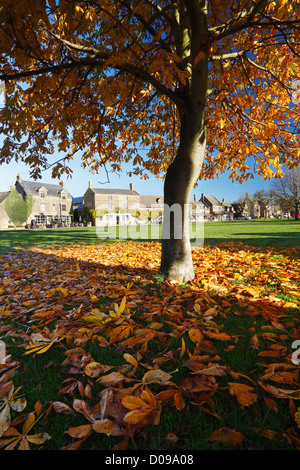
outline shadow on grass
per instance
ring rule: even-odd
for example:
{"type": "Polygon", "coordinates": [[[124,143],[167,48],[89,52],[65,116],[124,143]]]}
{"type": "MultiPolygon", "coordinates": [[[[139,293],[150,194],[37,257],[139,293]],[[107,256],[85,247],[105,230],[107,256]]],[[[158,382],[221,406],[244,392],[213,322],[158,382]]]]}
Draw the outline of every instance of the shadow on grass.
{"type": "MultiPolygon", "coordinates": [[[[147,362],[151,363],[162,350],[166,348],[171,326],[165,321],[168,314],[172,322],[172,329],[177,327],[189,317],[182,318],[182,314],[193,311],[195,301],[200,302],[202,311],[211,306],[206,303],[205,290],[191,283],[184,286],[162,282],[158,285],[152,282],[146,283],[153,280],[156,270],[149,268],[151,257],[151,243],[148,247],[149,261],[146,255],[141,266],[128,265],[130,260],[124,258],[124,264],[116,258],[107,264],[103,262],[69,257],[60,250],[57,257],[55,251],[48,253],[15,247],[7,252],[0,261],[0,271],[6,279],[12,277],[13,283],[7,296],[8,301],[13,300],[13,316],[26,326],[36,321],[40,326],[52,320],[63,325],[70,338],[76,339],[77,332],[83,325],[79,316],[72,317],[72,309],[83,304],[83,309],[91,309],[90,293],[97,294],[99,301],[118,302],[128,293],[124,288],[129,283],[134,282],[133,289],[137,291],[133,298],[140,301],[131,318],[138,324],[149,326],[150,321],[162,322],[161,335],[149,340],[147,362]],[[35,317],[35,311],[43,301],[57,307],[56,311],[52,306],[47,317],[35,317]],[[25,307],[23,303],[31,298],[38,300],[37,308],[25,307]],[[69,292],[66,296],[60,291],[61,286],[69,292]],[[160,338],[166,338],[166,342],[160,342],[160,338]],[[157,311],[153,311],[153,306],[157,306],[157,311]],[[147,318],[149,310],[152,314],[147,318]],[[79,270],[75,269],[78,263],[79,270]]],[[[221,363],[228,365],[232,370],[254,378],[253,371],[261,360],[258,356],[259,351],[250,347],[249,341],[254,333],[249,328],[257,328],[257,317],[260,316],[263,321],[278,323],[281,315],[286,314],[282,309],[268,298],[256,299],[251,310],[250,302],[245,303],[238,293],[233,290],[227,293],[209,292],[209,298],[214,300],[213,305],[217,305],[221,315],[215,317],[214,321],[224,327],[224,331],[233,335],[227,344],[236,347],[230,353],[224,350],[223,341],[213,340],[211,355],[219,354],[221,363]],[[244,327],[243,337],[239,328],[241,321],[244,327]],[[228,301],[236,312],[228,311],[228,301]],[[236,334],[240,335],[238,344],[233,338],[236,334]]],[[[289,413],[288,404],[282,419],[282,411],[273,417],[263,402],[245,416],[244,410],[237,406],[232,397],[224,391],[224,395],[217,395],[217,411],[222,417],[222,426],[237,428],[246,435],[246,442],[252,442],[251,427],[261,427],[258,411],[262,408],[263,423],[266,428],[271,428],[273,419],[277,428],[282,429],[282,422],[289,413]]],[[[179,415],[185,431],[187,420],[191,421],[194,427],[192,432],[182,434],[187,448],[190,444],[192,435],[207,437],[216,427],[214,419],[202,414],[195,408],[189,408],[179,415]]],[[[181,334],[190,350],[195,347],[189,339],[188,330],[179,333],[171,338],[177,348],[181,347],[181,334]]],[[[183,378],[191,375],[187,367],[180,364],[180,373],[173,377],[180,387],[183,378]]],[[[263,450],[265,444],[264,437],[254,444],[263,450]]],[[[111,356],[109,366],[117,356],[110,348],[111,356]]],[[[170,361],[170,372],[179,365],[170,361]]],[[[60,447],[66,444],[65,435],[61,438],[60,447]]],[[[50,389],[45,377],[42,387],[50,389]]],[[[37,389],[41,380],[39,376],[34,383],[37,389]]],[[[39,398],[45,393],[44,388],[39,388],[39,398]]],[[[200,401],[197,394],[192,396],[194,402],[200,401]]],[[[46,399],[41,398],[42,402],[54,398],[48,394],[46,399]]],[[[221,248],[230,250],[230,244],[225,244],[221,248]]],[[[113,250],[116,245],[112,244],[105,248],[113,250]]],[[[257,371],[257,379],[260,379],[261,370],[257,371]]],[[[56,437],[55,428],[49,433],[56,437]]],[[[177,412],[173,406],[170,416],[177,412]]],[[[30,375],[30,388],[34,379],[30,375]]],[[[168,367],[167,361],[163,366],[164,370],[168,367]]],[[[203,437],[203,446],[208,446],[203,437]]],[[[164,436],[161,440],[165,439],[166,431],[164,427],[164,436]]],[[[44,371],[49,369],[45,367],[40,369],[44,371]]],[[[103,362],[103,356],[98,360],[103,362]]],[[[56,392],[54,386],[51,392],[56,392]]],[[[23,382],[23,375],[19,385],[23,382]]],[[[100,330],[101,335],[106,333],[100,330]]],[[[109,347],[119,346],[113,344],[109,347]]]]}
{"type": "Polygon", "coordinates": [[[100,237],[95,227],[90,228],[53,229],[52,229],[34,230],[16,230],[0,231],[0,248],[22,246],[27,246],[50,245],[61,243],[71,244],[104,243],[108,243],[132,241],[140,242],[155,241],[159,241],[159,237],[152,237],[147,238],[147,231],[150,235],[150,231],[143,230],[140,238],[126,238],[122,231],[119,235],[119,230],[117,230],[115,236],[109,232],[107,234],[103,231],[100,237]]]}
{"type": "Polygon", "coordinates": [[[84,228],[80,228],[76,229],[56,229],[34,230],[20,230],[0,231],[0,247],[8,247],[34,245],[48,245],[61,242],[66,243],[92,243],[99,240],[97,237],[95,232],[84,228]]]}
{"type": "Polygon", "coordinates": [[[237,233],[235,237],[215,237],[209,236],[205,238],[205,244],[211,245],[222,244],[226,242],[241,243],[246,246],[261,247],[286,248],[290,246],[300,246],[300,232],[292,232],[288,233],[284,232],[278,233],[252,233],[251,236],[246,233],[237,233]]]}

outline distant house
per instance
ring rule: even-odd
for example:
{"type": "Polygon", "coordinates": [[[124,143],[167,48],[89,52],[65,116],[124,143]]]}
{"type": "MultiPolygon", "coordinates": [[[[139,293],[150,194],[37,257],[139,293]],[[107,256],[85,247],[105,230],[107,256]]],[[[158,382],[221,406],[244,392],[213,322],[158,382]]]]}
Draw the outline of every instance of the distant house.
{"type": "Polygon", "coordinates": [[[236,201],[232,203],[232,205],[234,213],[234,218],[238,218],[242,216],[243,216],[244,207],[245,205],[243,200],[239,200],[241,201],[236,201]]]}
{"type": "Polygon", "coordinates": [[[144,216],[145,214],[144,221],[160,222],[164,207],[164,200],[163,196],[153,195],[140,195],[140,210],[142,214],[145,212],[144,216]]]}
{"type": "Polygon", "coordinates": [[[233,205],[229,202],[226,202],[223,197],[221,204],[224,208],[224,212],[225,211],[222,217],[222,220],[233,220],[234,216],[234,209],[233,205]]]}
{"type": "Polygon", "coordinates": [[[207,209],[206,207],[201,200],[197,202],[197,196],[198,195],[194,194],[193,200],[190,201],[189,206],[189,221],[192,222],[203,222],[204,220],[204,215],[207,209]]]}
{"type": "Polygon", "coordinates": [[[140,204],[141,208],[144,208],[148,210],[155,209],[163,209],[164,201],[164,200],[163,196],[149,195],[140,195],[140,204]]]}
{"type": "Polygon", "coordinates": [[[243,211],[243,215],[245,216],[249,216],[254,219],[260,217],[260,213],[261,211],[260,206],[256,199],[249,196],[249,193],[246,193],[245,202],[245,206],[243,211]]]}
{"type": "Polygon", "coordinates": [[[6,214],[5,207],[5,203],[6,199],[10,193],[9,191],[5,192],[0,192],[0,230],[4,230],[8,228],[9,226],[10,221],[8,215],[6,214]]]}
{"type": "Polygon", "coordinates": [[[18,174],[15,185],[16,189],[23,198],[27,195],[32,195],[33,201],[33,205],[32,212],[27,221],[27,224],[33,225],[47,225],[56,223],[60,225],[69,225],[71,222],[71,217],[70,212],[72,208],[72,196],[66,189],[63,180],[58,184],[50,184],[41,182],[23,181],[21,174],[18,174]]]}
{"type": "Polygon", "coordinates": [[[90,181],[89,186],[84,195],[84,206],[97,211],[98,215],[94,224],[98,225],[103,222],[103,215],[106,213],[120,212],[120,213],[132,210],[139,210],[140,206],[140,194],[134,190],[133,184],[130,185],[130,189],[120,189],[98,188],[93,188],[90,181]]]}
{"type": "Polygon", "coordinates": [[[222,218],[225,212],[225,209],[221,202],[216,198],[212,195],[208,196],[202,194],[200,200],[206,208],[204,212],[204,219],[209,221],[210,220],[222,220],[222,218]]]}

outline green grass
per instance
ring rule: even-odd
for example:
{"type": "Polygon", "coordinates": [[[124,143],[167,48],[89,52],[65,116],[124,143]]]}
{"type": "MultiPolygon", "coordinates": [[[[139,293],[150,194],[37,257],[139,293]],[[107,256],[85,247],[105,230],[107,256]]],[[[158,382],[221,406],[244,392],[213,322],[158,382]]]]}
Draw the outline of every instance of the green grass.
{"type": "MultiPolygon", "coordinates": [[[[288,400],[278,400],[278,413],[272,412],[263,399],[264,395],[258,386],[254,390],[262,396],[252,407],[242,408],[237,405],[236,398],[228,393],[228,377],[218,380],[219,386],[218,392],[213,396],[215,416],[195,407],[190,400],[186,400],[186,408],[179,412],[172,404],[164,406],[160,426],[147,426],[129,442],[129,450],[171,450],[172,446],[166,438],[168,433],[174,433],[179,438],[178,450],[215,450],[233,448],[225,444],[208,442],[207,437],[218,428],[225,427],[238,430],[245,436],[240,449],[277,450],[287,450],[292,448],[287,442],[273,441],[258,434],[252,429],[259,428],[280,433],[295,425],[291,413],[288,400]]],[[[32,410],[38,399],[45,406],[52,401],[61,400],[72,406],[73,398],[81,398],[76,388],[73,396],[63,397],[57,394],[64,386],[63,381],[71,375],[66,374],[61,365],[66,356],[63,344],[52,348],[45,354],[38,356],[23,356],[24,351],[20,339],[12,335],[4,340],[9,344],[10,352],[14,360],[20,361],[21,366],[13,378],[15,387],[22,386],[21,391],[25,395],[28,402],[28,410],[32,410]]],[[[205,243],[214,244],[230,241],[241,242],[245,245],[261,247],[277,247],[300,246],[300,224],[292,220],[271,220],[216,222],[204,223],[205,243]]],[[[223,314],[213,320],[222,327],[223,331],[239,338],[234,350],[228,350],[228,343],[220,341],[215,342],[215,355],[220,357],[218,363],[229,366],[234,371],[243,374],[239,380],[248,385],[255,383],[260,379],[263,369],[260,364],[265,358],[257,356],[259,352],[249,346],[250,339],[256,333],[262,332],[271,325],[261,316],[231,315],[223,314]]],[[[113,239],[98,238],[96,228],[92,228],[0,231],[0,251],[33,245],[77,244],[114,243],[113,239]]],[[[70,426],[77,426],[88,423],[80,414],[70,415],[50,413],[46,421],[41,419],[34,428],[34,432],[47,432],[53,437],[43,445],[44,450],[58,450],[74,441],[65,432],[70,426]]],[[[112,345],[102,349],[92,342],[88,346],[88,350],[96,361],[113,366],[126,364],[123,355],[124,351],[119,351],[112,345]]],[[[94,433],[82,445],[81,450],[108,450],[118,443],[120,439],[94,433]]],[[[163,368],[167,373],[179,369],[173,374],[174,382],[180,384],[183,378],[191,374],[183,362],[172,360],[163,364],[163,368]]],[[[149,343],[146,360],[162,354],[161,345],[155,338],[149,343]]],[[[137,280],[136,285],[143,289],[148,289],[151,297],[152,290],[158,293],[164,281],[162,277],[156,276],[152,285],[144,286],[137,280]]],[[[173,337],[168,347],[178,357],[182,338],[173,337]]],[[[290,349],[293,329],[286,328],[283,333],[287,336],[286,345],[290,349]]],[[[192,351],[193,347],[186,331],[183,338],[188,349],[192,351]]],[[[142,227],[141,240],[149,239],[148,227],[142,227]]],[[[260,338],[261,350],[270,346],[269,342],[260,338]]],[[[86,386],[89,378],[74,374],[86,386]]],[[[291,320],[296,318],[298,312],[291,310],[289,314],[291,320]]],[[[10,318],[4,318],[0,324],[11,324],[10,318]]],[[[271,292],[278,287],[271,284],[266,286],[271,292]]],[[[296,301],[285,294],[285,301],[296,301]]],[[[30,328],[21,324],[15,326],[21,329],[30,328]]],[[[280,259],[281,255],[279,251],[274,257],[280,259]]],[[[204,403],[206,410],[211,411],[208,405],[204,403]]],[[[56,325],[47,324],[50,329],[56,325]]],[[[93,396],[98,391],[93,389],[93,396]]],[[[100,302],[96,307],[101,308],[100,302]]],[[[242,282],[237,280],[237,285],[242,282]]],[[[121,232],[121,238],[125,238],[121,232]]],[[[279,298],[281,293],[276,294],[279,298]]]]}
{"type": "MultiPolygon", "coordinates": [[[[161,236],[161,225],[142,226],[135,232],[135,227],[109,227],[108,232],[101,228],[90,227],[86,228],[23,230],[0,231],[0,249],[19,246],[34,245],[48,245],[60,243],[73,244],[107,242],[130,239],[138,241],[153,240],[158,240],[161,236]]],[[[234,221],[220,222],[204,222],[204,242],[210,244],[215,244],[230,240],[252,245],[263,246],[288,246],[300,244],[300,224],[292,219],[288,220],[267,219],[267,220],[234,221]]],[[[202,224],[195,229],[195,225],[191,223],[191,237],[194,237],[194,233],[199,233],[202,237],[202,224]]]]}
{"type": "Polygon", "coordinates": [[[255,220],[243,221],[213,222],[205,223],[204,228],[204,239],[208,244],[218,243],[226,241],[232,241],[241,242],[247,245],[283,247],[300,244],[300,223],[292,219],[266,219],[262,220],[259,219],[255,220]]]}
{"type": "MultiPolygon", "coordinates": [[[[164,406],[160,424],[156,426],[147,426],[130,441],[128,450],[173,450],[166,437],[168,433],[174,433],[179,438],[178,445],[179,451],[196,450],[223,450],[232,449],[231,445],[208,441],[207,437],[215,430],[223,427],[237,430],[244,435],[243,443],[238,448],[242,450],[252,449],[263,450],[287,450],[292,448],[286,443],[270,440],[256,433],[254,428],[270,429],[281,434],[288,426],[294,425],[290,412],[288,400],[278,401],[278,413],[272,412],[264,402],[262,392],[260,400],[249,408],[241,408],[234,397],[222,391],[228,387],[226,378],[219,380],[219,390],[213,397],[215,417],[193,406],[192,400],[186,400],[186,408],[178,412],[173,404],[164,406]]],[[[21,356],[23,349],[18,349],[18,344],[12,344],[10,351],[15,359],[20,360],[22,367],[14,376],[14,387],[22,386],[22,391],[26,391],[27,407],[31,411],[38,399],[43,405],[59,399],[72,407],[73,398],[81,398],[76,388],[72,397],[58,396],[59,390],[64,386],[63,381],[70,375],[64,375],[61,363],[65,359],[63,347],[52,348],[41,357],[21,356]]],[[[234,335],[239,335],[240,339],[234,352],[226,352],[228,343],[216,342],[216,353],[222,358],[218,362],[244,375],[238,380],[248,385],[253,385],[245,376],[255,382],[260,376],[263,369],[258,364],[262,358],[258,358],[257,352],[249,347],[249,339],[254,334],[249,331],[254,327],[257,332],[263,331],[264,321],[243,317],[243,329],[246,334],[242,337],[240,317],[230,317],[225,321],[224,330],[234,335]]],[[[71,415],[51,413],[45,422],[42,418],[35,426],[34,432],[46,432],[53,437],[43,445],[43,450],[57,450],[74,442],[64,431],[73,426],[86,425],[87,421],[81,414],[71,415]]],[[[116,353],[112,348],[99,349],[95,344],[91,344],[88,349],[95,359],[102,363],[114,366],[124,364],[123,352],[116,353]]],[[[121,439],[94,433],[81,445],[80,450],[111,450],[121,439]]],[[[173,376],[173,380],[179,384],[184,376],[190,375],[185,365],[171,362],[163,365],[165,371],[179,369],[173,376]]],[[[159,344],[154,342],[149,344],[149,355],[155,358],[155,348],[159,354],[159,344]]],[[[176,353],[181,343],[181,339],[173,340],[170,348],[176,353]]],[[[77,374],[76,378],[86,385],[88,378],[77,374]]],[[[187,347],[191,346],[186,332],[184,338],[187,347]]],[[[93,390],[93,397],[102,390],[99,386],[99,390],[93,390]]],[[[208,405],[204,403],[205,409],[210,410],[208,405]]],[[[260,394],[258,386],[254,390],[260,394]]],[[[224,321],[223,317],[219,322],[224,321]]]]}

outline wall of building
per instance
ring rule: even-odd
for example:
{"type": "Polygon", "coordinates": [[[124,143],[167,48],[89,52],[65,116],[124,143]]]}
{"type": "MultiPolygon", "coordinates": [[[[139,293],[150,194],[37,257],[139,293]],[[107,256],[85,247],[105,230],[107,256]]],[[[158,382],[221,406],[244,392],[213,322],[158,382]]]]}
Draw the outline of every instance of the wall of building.
{"type": "Polygon", "coordinates": [[[39,194],[33,196],[33,205],[32,212],[29,218],[30,221],[37,215],[44,214],[42,215],[52,216],[53,218],[63,216],[68,216],[72,208],[72,198],[68,196],[66,192],[65,194],[66,198],[64,199],[61,197],[52,195],[48,195],[45,191],[45,197],[43,197],[39,194]]]}
{"type": "Polygon", "coordinates": [[[3,200],[0,204],[0,230],[4,230],[8,228],[9,226],[9,219],[6,213],[5,208],[5,200],[3,200]]]}

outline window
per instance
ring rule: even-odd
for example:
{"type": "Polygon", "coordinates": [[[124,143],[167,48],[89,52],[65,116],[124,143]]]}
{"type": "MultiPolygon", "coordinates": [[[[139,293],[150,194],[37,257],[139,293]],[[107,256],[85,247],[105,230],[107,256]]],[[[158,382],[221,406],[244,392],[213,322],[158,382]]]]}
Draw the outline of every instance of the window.
{"type": "Polygon", "coordinates": [[[45,211],[45,204],[40,204],[40,211],[43,212],[45,211]]]}
{"type": "Polygon", "coordinates": [[[62,206],[62,211],[66,211],[66,206],[64,203],[62,206]]]}
{"type": "Polygon", "coordinates": [[[111,210],[112,210],[112,203],[108,203],[108,209],[111,210]]]}
{"type": "Polygon", "coordinates": [[[52,207],[53,212],[55,212],[56,208],[55,210],[55,204],[53,204],[52,207]]]}
{"type": "Polygon", "coordinates": [[[41,192],[40,195],[41,198],[45,198],[45,192],[41,192]]]}
{"type": "Polygon", "coordinates": [[[62,199],[66,200],[64,199],[66,199],[66,194],[62,194],[62,199]]]}
{"type": "Polygon", "coordinates": [[[108,200],[112,200],[112,196],[108,196],[108,200]]]}
{"type": "Polygon", "coordinates": [[[41,224],[46,223],[47,220],[45,215],[35,215],[35,220],[37,224],[41,224]]]}

